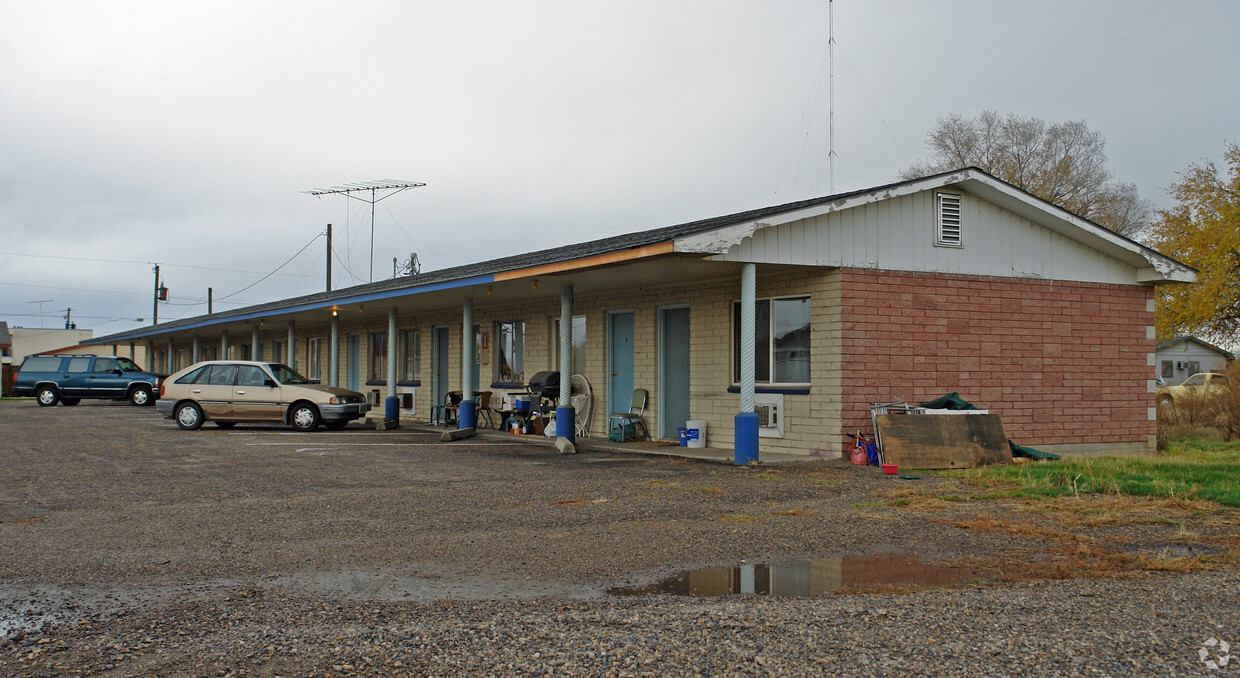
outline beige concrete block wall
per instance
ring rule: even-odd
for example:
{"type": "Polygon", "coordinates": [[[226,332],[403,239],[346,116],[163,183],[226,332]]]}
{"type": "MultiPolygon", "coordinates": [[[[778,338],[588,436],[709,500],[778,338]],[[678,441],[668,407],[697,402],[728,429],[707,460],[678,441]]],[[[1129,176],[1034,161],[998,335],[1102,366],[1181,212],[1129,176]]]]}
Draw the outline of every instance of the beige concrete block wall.
{"type": "MultiPolygon", "coordinates": [[[[586,337],[583,374],[590,382],[594,398],[591,420],[592,437],[606,437],[607,413],[628,409],[628,395],[618,403],[607,402],[609,313],[631,310],[634,317],[634,385],[650,392],[645,418],[652,435],[674,439],[678,431],[658,431],[659,310],[663,307],[684,305],[690,309],[690,415],[707,421],[709,445],[728,448],[734,444],[733,421],[739,409],[739,394],[727,392],[732,385],[732,303],[739,299],[739,276],[705,282],[624,288],[602,293],[574,295],[574,315],[586,317],[586,337]]],[[[811,301],[811,386],[809,395],[785,394],[784,437],[760,439],[760,450],[805,454],[838,454],[842,447],[840,432],[840,276],[838,270],[806,268],[776,273],[758,271],[758,298],[809,294],[811,301]]],[[[524,376],[527,380],[538,371],[556,369],[554,325],[559,316],[559,290],[551,285],[546,296],[519,304],[487,304],[485,296],[475,297],[474,322],[490,335],[489,358],[482,366],[479,390],[493,390],[496,408],[504,389],[490,389],[494,370],[495,322],[520,320],[525,322],[524,376]]],[[[436,311],[398,313],[398,331],[414,329],[422,339],[418,375],[420,387],[397,389],[416,392],[415,420],[427,419],[433,391],[434,352],[432,327],[447,326],[449,337],[449,389],[458,390],[461,385],[461,308],[436,311]]],[[[361,335],[359,355],[360,384],[368,377],[370,332],[387,332],[387,319],[352,323],[341,317],[339,353],[340,383],[347,386],[347,336],[356,332],[361,335]]],[[[296,327],[298,367],[305,368],[310,337],[323,338],[323,381],[329,379],[330,323],[296,327]]],[[[259,338],[267,347],[272,340],[286,341],[286,333],[262,333],[259,338]]]]}

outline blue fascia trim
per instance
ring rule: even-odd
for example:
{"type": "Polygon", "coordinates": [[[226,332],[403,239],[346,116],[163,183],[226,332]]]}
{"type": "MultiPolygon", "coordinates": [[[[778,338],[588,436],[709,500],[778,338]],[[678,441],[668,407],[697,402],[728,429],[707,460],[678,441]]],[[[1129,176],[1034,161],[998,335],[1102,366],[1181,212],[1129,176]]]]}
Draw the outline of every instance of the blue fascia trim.
{"type": "Polygon", "coordinates": [[[420,380],[411,380],[409,381],[398,381],[397,384],[398,387],[420,387],[421,385],[420,380]]]}
{"type": "MultiPolygon", "coordinates": [[[[803,395],[810,395],[811,391],[810,387],[755,387],[755,393],[768,394],[803,395]]],[[[737,386],[732,386],[727,389],[727,393],[739,394],[741,389],[737,386]]]]}
{"type": "MultiPolygon", "coordinates": [[[[486,275],[416,287],[342,298],[333,300],[220,319],[206,320],[195,324],[176,327],[171,331],[178,332],[216,325],[260,318],[264,318],[324,308],[349,303],[360,303],[397,297],[408,296],[494,282],[494,274],[486,275]]],[[[82,345],[109,344],[165,334],[162,330],[154,329],[117,337],[84,341],[82,345]]]]}

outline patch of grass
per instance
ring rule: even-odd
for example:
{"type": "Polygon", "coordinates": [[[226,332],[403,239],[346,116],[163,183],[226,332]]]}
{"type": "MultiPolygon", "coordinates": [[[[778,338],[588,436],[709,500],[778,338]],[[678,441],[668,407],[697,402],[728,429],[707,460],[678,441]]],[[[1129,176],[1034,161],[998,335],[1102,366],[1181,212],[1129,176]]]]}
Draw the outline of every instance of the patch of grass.
{"type": "Polygon", "coordinates": [[[766,471],[759,473],[756,477],[761,480],[778,481],[783,479],[775,472],[766,471]]]}
{"type": "Polygon", "coordinates": [[[987,489],[990,496],[1038,499],[1087,494],[1135,495],[1191,501],[1206,500],[1240,508],[1240,450],[1240,442],[1227,442],[1197,438],[1170,445],[1153,457],[1121,457],[1067,458],[1055,461],[1015,465],[988,466],[944,473],[963,479],[987,489]]]}
{"type": "Polygon", "coordinates": [[[727,515],[723,515],[718,517],[719,520],[736,521],[746,521],[755,520],[759,517],[746,514],[729,514],[727,515]]]}
{"type": "Polygon", "coordinates": [[[725,491],[716,487],[709,487],[701,487],[695,488],[698,492],[706,494],[721,494],[725,491]]]}

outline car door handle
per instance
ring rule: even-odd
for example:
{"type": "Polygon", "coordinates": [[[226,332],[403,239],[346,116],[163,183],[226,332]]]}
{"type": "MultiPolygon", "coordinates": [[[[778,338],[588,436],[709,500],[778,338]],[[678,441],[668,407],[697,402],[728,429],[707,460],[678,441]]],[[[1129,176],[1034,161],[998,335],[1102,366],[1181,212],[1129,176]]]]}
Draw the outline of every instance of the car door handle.
{"type": "Polygon", "coordinates": [[[192,392],[195,393],[201,393],[201,390],[199,389],[193,389],[192,392]]]}
{"type": "Polygon", "coordinates": [[[244,395],[246,392],[243,390],[239,390],[235,392],[239,395],[244,395]]]}

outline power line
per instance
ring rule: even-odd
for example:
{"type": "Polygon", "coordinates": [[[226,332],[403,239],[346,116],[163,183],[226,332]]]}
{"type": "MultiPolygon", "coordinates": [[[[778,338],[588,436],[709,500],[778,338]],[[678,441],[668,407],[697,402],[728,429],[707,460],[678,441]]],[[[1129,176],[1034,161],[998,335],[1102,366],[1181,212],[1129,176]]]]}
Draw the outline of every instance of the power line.
{"type": "MultiPolygon", "coordinates": [[[[9,252],[0,252],[0,256],[8,256],[77,261],[149,265],[154,262],[145,261],[78,257],[32,254],[9,252]]],[[[200,270],[224,272],[259,274],[263,271],[207,267],[193,265],[160,263],[164,267],[186,268],[200,270]]],[[[294,274],[281,274],[285,276],[294,274]]]]}
{"type": "Polygon", "coordinates": [[[253,283],[233,293],[216,298],[216,301],[223,301],[243,292],[255,286],[269,278],[293,260],[317,241],[317,240],[325,234],[321,232],[316,235],[291,257],[271,272],[265,275],[261,278],[253,283]]]}

